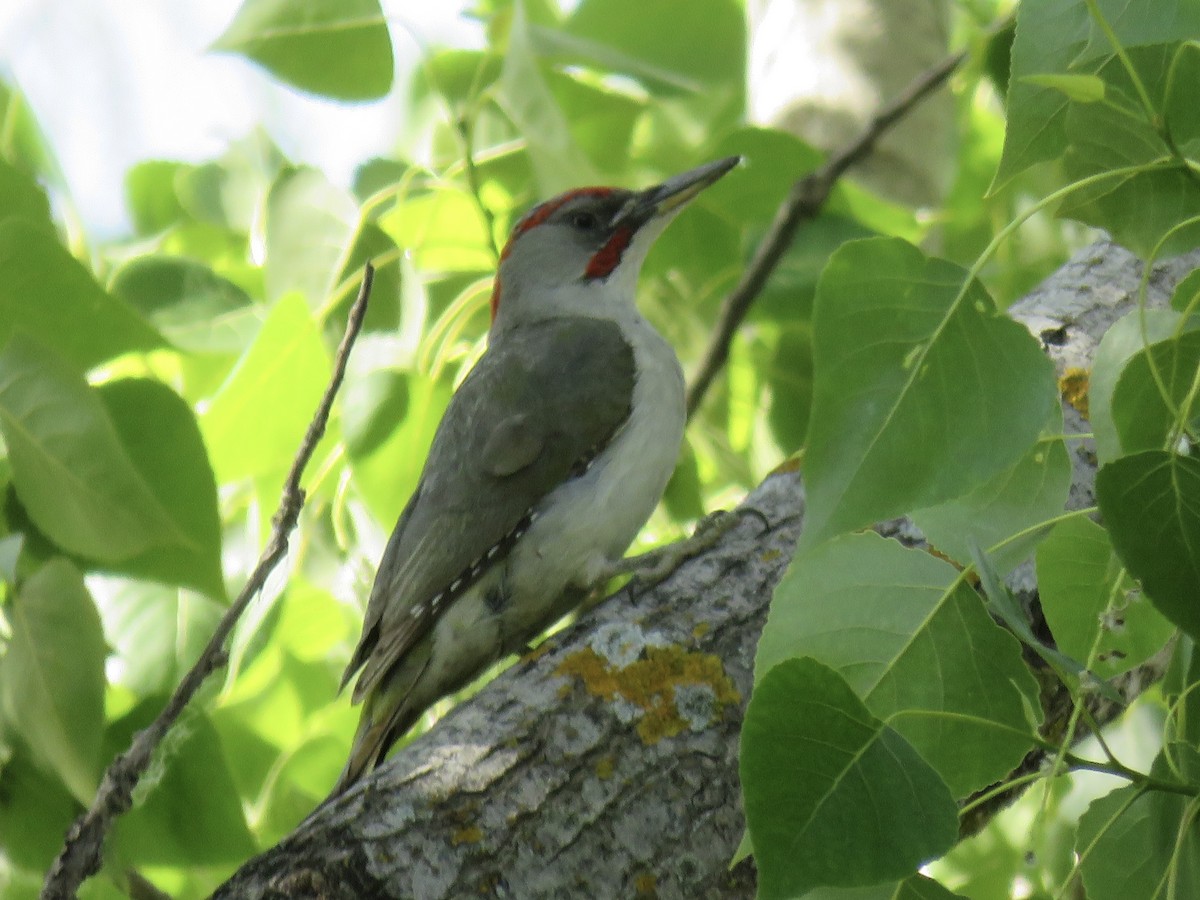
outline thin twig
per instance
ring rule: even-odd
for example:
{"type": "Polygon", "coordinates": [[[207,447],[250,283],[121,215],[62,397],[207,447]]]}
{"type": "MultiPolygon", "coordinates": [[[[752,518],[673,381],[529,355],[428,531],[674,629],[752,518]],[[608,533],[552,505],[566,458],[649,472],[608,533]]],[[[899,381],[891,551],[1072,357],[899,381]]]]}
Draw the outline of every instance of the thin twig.
{"type": "Polygon", "coordinates": [[[238,620],[287,551],[288,536],[296,526],[305,498],[299,481],[324,432],[335,395],[342,383],[348,356],[362,326],[375,270],[369,262],[365,267],[359,294],[349,314],[346,330],[336,353],[332,376],[286,477],[269,542],[243,589],[221,619],[202,654],[177,687],[169,701],[151,725],[136,734],[128,750],[118,755],[107,769],[90,809],[72,825],[60,854],[48,874],[41,893],[42,900],[66,900],[74,897],[80,884],[100,869],[104,841],[112,822],[131,808],[133,791],[151,761],[153,753],[206,678],[227,662],[225,643],[238,620]]]}
{"type": "Polygon", "coordinates": [[[714,332],[687,394],[686,407],[689,420],[699,407],[712,383],[727,361],[733,336],[793,240],[800,225],[817,217],[827,201],[835,183],[850,167],[867,157],[880,137],[925,97],[947,80],[968,56],[964,51],[949,57],[920,75],[893,101],[878,112],[855,139],[818,169],[795,183],[782,205],[739,282],[723,302],[714,332]]]}

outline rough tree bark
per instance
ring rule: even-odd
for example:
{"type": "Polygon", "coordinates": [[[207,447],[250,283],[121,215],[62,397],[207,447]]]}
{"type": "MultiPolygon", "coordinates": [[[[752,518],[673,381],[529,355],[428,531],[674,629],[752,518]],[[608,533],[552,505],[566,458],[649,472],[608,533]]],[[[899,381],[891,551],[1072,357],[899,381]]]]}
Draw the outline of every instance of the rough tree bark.
{"type": "MultiPolygon", "coordinates": [[[[766,517],[743,516],[712,550],[686,563],[663,583],[637,597],[623,590],[517,663],[348,795],[318,810],[279,845],[246,863],[217,893],[217,897],[520,897],[743,897],[755,893],[752,863],[727,868],[743,832],[737,773],[738,732],[752,681],[754,650],[774,587],[786,567],[801,527],[804,502],[799,474],[785,469],[772,474],[745,501],[766,517]]],[[[1010,311],[1040,338],[1060,371],[1068,433],[1090,430],[1071,400],[1069,369],[1087,370],[1101,334],[1135,304],[1142,264],[1112,243],[1099,243],[1079,254],[1010,311]]],[[[1157,266],[1149,282],[1149,303],[1164,306],[1177,280],[1200,263],[1200,252],[1157,266]]],[[[1075,477],[1069,507],[1090,505],[1096,460],[1087,441],[1072,442],[1075,477]]],[[[1160,674],[1152,666],[1128,680],[1127,693],[1136,695],[1160,674]]]]}

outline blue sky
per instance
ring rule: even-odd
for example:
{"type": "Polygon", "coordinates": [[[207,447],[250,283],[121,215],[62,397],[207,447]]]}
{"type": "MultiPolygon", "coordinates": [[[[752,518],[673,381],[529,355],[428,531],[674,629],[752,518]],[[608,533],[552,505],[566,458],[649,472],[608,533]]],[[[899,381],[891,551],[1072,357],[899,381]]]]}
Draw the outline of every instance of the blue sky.
{"type": "Polygon", "coordinates": [[[336,181],[347,184],[356,164],[391,147],[403,104],[404,86],[425,45],[480,46],[482,37],[480,26],[460,16],[466,1],[404,3],[385,0],[397,61],[397,87],[390,97],[376,103],[348,106],[306,96],[273,81],[265,72],[240,57],[206,51],[235,14],[241,0],[0,0],[0,76],[13,80],[25,94],[58,157],[85,229],[95,238],[117,237],[128,231],[123,201],[123,177],[136,161],[153,158],[198,161],[218,156],[228,144],[261,123],[292,160],[317,165],[336,181]]]}

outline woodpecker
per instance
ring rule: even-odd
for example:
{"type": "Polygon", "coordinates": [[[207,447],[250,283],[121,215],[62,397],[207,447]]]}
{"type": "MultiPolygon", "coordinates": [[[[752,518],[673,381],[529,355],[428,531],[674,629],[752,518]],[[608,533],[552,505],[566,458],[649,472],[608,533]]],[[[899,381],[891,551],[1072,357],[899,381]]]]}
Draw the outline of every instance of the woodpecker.
{"type": "Polygon", "coordinates": [[[636,308],[637,277],[651,244],[683,206],[739,163],[738,156],[697,167],[641,192],[600,186],[572,190],[537,206],[517,222],[503,251],[493,289],[487,350],[455,393],[440,423],[420,478],[386,546],[368,602],[362,633],[342,680],[343,689],[357,674],[352,700],[364,705],[347,764],[330,796],[338,796],[381,762],[392,746],[435,701],[464,686],[494,661],[519,650],[573,607],[618,563],[660,499],[677,461],[685,422],[684,381],[675,351],[636,308]]]}

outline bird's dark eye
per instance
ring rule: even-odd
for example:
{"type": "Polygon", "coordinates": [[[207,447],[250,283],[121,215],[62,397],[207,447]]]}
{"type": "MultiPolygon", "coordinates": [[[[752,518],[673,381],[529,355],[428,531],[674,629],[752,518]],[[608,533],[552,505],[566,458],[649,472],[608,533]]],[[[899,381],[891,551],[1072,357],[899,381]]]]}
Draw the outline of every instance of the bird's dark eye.
{"type": "Polygon", "coordinates": [[[569,222],[571,226],[581,231],[592,231],[598,226],[598,219],[595,214],[587,211],[576,211],[570,215],[569,222]]]}

